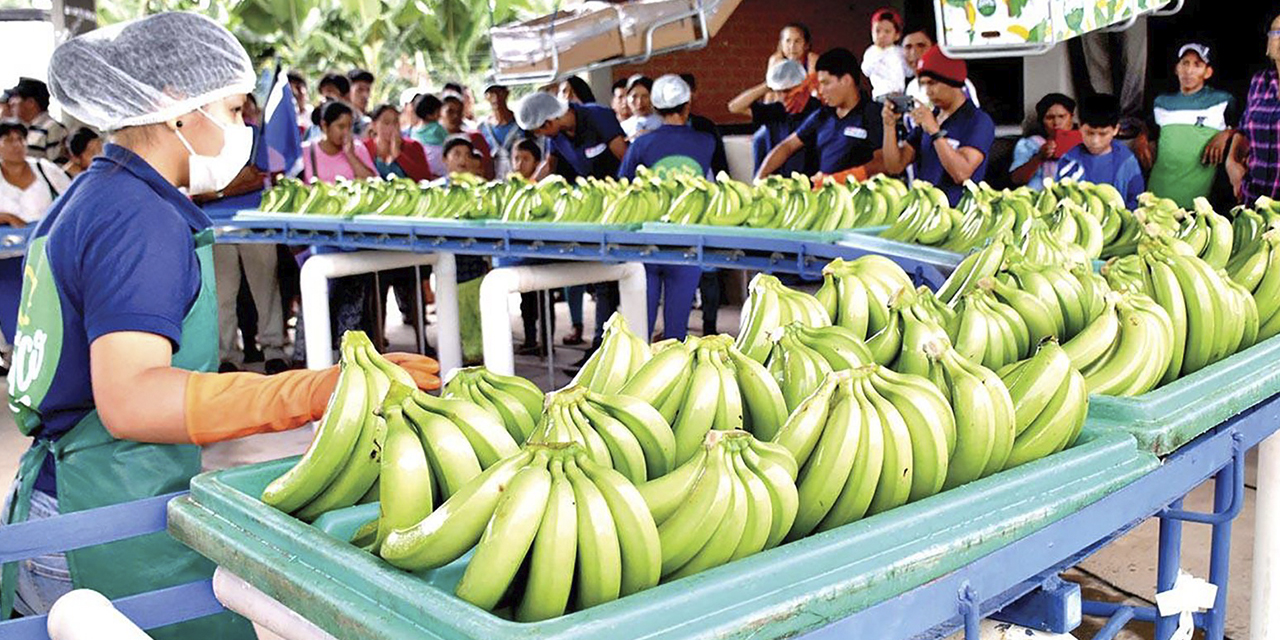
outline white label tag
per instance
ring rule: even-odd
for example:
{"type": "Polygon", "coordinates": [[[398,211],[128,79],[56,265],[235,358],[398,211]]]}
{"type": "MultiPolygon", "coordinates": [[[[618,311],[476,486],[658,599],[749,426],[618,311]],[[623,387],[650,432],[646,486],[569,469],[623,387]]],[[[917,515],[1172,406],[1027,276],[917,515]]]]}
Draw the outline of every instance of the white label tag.
{"type": "Polygon", "coordinates": [[[607,143],[601,143],[597,145],[586,149],[583,151],[587,158],[593,159],[603,153],[607,148],[607,143]]]}
{"type": "Polygon", "coordinates": [[[951,138],[945,138],[946,143],[950,145],[954,149],[960,148],[961,144],[958,140],[951,138]]]}
{"type": "Polygon", "coordinates": [[[849,126],[844,129],[844,136],[859,139],[865,139],[869,136],[867,130],[863,128],[854,126],[849,126]]]}

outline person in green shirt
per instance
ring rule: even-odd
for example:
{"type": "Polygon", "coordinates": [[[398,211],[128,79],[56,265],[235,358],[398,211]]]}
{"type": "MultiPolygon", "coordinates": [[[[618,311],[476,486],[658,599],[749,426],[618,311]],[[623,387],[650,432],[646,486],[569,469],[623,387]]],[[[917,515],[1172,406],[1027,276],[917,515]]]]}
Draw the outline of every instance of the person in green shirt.
{"type": "Polygon", "coordinates": [[[1222,163],[1239,117],[1238,101],[1232,95],[1207,85],[1213,74],[1209,46],[1193,42],[1179,48],[1175,70],[1179,83],[1179,92],[1158,95],[1146,131],[1135,140],[1134,151],[1144,168],[1150,171],[1149,188],[1155,195],[1172,199],[1181,207],[1192,208],[1195,197],[1209,197],[1219,167],[1222,163]]]}

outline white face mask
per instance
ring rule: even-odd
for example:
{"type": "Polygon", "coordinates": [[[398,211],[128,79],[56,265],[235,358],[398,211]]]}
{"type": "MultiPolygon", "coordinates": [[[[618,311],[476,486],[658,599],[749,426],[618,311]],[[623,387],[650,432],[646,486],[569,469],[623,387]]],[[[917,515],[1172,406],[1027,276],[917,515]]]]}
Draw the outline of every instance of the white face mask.
{"type": "Polygon", "coordinates": [[[207,156],[197,154],[179,130],[175,132],[189,153],[189,181],[188,192],[193,195],[218,192],[230,184],[245,166],[251,154],[253,142],[253,133],[251,127],[228,125],[224,124],[213,118],[201,108],[197,110],[222,130],[224,135],[224,145],[217,156],[207,156]]]}

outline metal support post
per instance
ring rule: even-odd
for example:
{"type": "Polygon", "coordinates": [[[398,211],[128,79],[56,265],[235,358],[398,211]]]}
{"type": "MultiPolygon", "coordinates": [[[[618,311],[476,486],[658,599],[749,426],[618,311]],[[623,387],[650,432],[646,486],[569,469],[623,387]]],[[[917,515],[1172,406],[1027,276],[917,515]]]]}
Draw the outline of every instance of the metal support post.
{"type": "MultiPolygon", "coordinates": [[[[1171,590],[1177,578],[1180,565],[1182,534],[1182,521],[1177,517],[1161,514],[1159,524],[1159,539],[1157,581],[1156,593],[1171,590]]],[[[1159,617],[1155,622],[1156,640],[1170,640],[1177,627],[1178,622],[1175,616],[1159,617]]],[[[1170,504],[1170,510],[1180,511],[1183,503],[1181,496],[1170,504]]]]}

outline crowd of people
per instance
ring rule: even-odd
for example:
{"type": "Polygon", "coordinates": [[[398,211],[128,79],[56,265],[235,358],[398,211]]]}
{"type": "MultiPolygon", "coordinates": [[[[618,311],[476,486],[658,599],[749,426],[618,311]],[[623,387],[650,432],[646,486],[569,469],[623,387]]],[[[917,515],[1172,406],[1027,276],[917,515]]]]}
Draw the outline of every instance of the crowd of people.
{"type": "MultiPolygon", "coordinates": [[[[1212,86],[1214,55],[1208,43],[1188,42],[1170,56],[1178,81],[1177,89],[1157,97],[1138,137],[1120,141],[1120,103],[1114,95],[1050,93],[1037,101],[1025,136],[1015,143],[1007,175],[990,176],[996,124],[983,109],[965,62],[943,54],[928,26],[908,25],[890,8],[872,14],[869,46],[860,56],[841,46],[818,51],[808,28],[798,22],[782,26],[776,49],[763,66],[762,81],[727,102],[729,113],[750,117],[755,178],[800,172],[817,182],[863,180],[881,173],[932,182],[956,205],[967,181],[994,180],[1040,190],[1047,181],[1068,178],[1113,184],[1132,207],[1147,189],[1189,208],[1195,198],[1214,195],[1215,183],[1230,184],[1235,201],[1280,195],[1279,91],[1280,21],[1268,33],[1267,52],[1274,65],[1256,76],[1245,102],[1212,86]]],[[[493,83],[477,94],[460,83],[446,83],[436,92],[407,91],[398,103],[372,104],[377,77],[368,70],[324,74],[313,87],[297,71],[288,74],[302,139],[299,173],[306,182],[396,178],[445,183],[464,173],[488,180],[634,176],[638,167],[712,175],[729,168],[719,125],[693,111],[698,82],[692,74],[620,77],[600,100],[586,81],[574,76],[540,88],[512,104],[510,88],[493,83]],[[486,118],[476,115],[476,95],[488,105],[486,118]]],[[[25,78],[6,93],[0,128],[0,224],[22,226],[36,221],[103,148],[103,139],[85,127],[70,132],[48,114],[49,92],[42,82],[25,78]]],[[[275,247],[219,245],[217,254],[222,369],[233,370],[261,357],[270,373],[296,366],[286,355],[286,325],[296,293],[296,266],[320,246],[296,256],[275,247]]],[[[684,338],[696,299],[701,296],[703,332],[715,332],[720,295],[719,274],[694,267],[649,267],[649,326],[662,316],[660,338],[684,338]]],[[[413,325],[425,310],[412,303],[432,293],[410,270],[340,279],[333,288],[335,334],[359,328],[378,336],[387,289],[394,290],[402,312],[413,325]]],[[[617,306],[617,286],[594,286],[596,314],[592,333],[583,319],[583,286],[547,294],[526,294],[521,305],[525,334],[520,354],[546,354],[555,326],[538,328],[541,318],[555,319],[545,306],[559,296],[568,303],[572,326],[559,342],[593,349],[601,341],[604,322],[617,306]]],[[[212,215],[252,207],[271,178],[255,158],[227,188],[196,200],[212,215]]],[[[492,266],[482,258],[459,258],[460,303],[464,314],[478,304],[479,279],[492,266]]],[[[464,323],[464,351],[469,360],[480,356],[474,323],[464,323]]],[[[250,101],[244,118],[258,136],[262,118],[250,101]]],[[[293,354],[300,360],[305,333],[299,324],[293,354]]]]}

